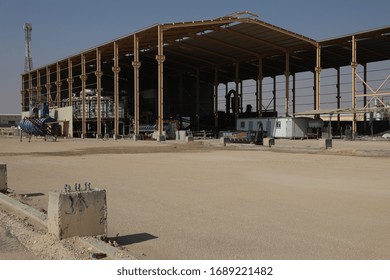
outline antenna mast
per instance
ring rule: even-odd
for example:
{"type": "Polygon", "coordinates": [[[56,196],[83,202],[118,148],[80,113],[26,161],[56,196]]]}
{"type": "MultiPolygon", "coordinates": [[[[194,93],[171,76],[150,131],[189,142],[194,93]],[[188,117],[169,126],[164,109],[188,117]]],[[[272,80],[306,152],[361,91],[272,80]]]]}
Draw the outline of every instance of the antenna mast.
{"type": "Polygon", "coordinates": [[[32,24],[30,23],[25,23],[23,26],[23,28],[25,32],[25,62],[24,71],[26,72],[30,72],[33,68],[31,50],[31,42],[32,24]]]}

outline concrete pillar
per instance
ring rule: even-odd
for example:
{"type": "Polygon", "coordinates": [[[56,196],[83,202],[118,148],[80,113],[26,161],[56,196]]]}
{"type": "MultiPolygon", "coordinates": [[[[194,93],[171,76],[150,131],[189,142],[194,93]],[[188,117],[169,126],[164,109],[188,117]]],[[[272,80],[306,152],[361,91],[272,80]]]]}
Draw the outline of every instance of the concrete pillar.
{"type": "Polygon", "coordinates": [[[88,236],[107,235],[107,213],[106,190],[92,189],[89,190],[84,190],[60,192],[58,191],[49,192],[48,217],[48,232],[60,239],[76,236],[88,236]]]}
{"type": "Polygon", "coordinates": [[[271,147],[271,146],[275,145],[275,139],[273,138],[264,138],[263,141],[263,146],[271,147]]]}
{"type": "Polygon", "coordinates": [[[323,139],[319,139],[319,145],[321,149],[327,149],[332,148],[332,139],[330,138],[327,138],[323,139]]]}
{"type": "Polygon", "coordinates": [[[1,163],[0,161],[0,191],[6,191],[7,189],[7,165],[5,163],[1,163]]]}

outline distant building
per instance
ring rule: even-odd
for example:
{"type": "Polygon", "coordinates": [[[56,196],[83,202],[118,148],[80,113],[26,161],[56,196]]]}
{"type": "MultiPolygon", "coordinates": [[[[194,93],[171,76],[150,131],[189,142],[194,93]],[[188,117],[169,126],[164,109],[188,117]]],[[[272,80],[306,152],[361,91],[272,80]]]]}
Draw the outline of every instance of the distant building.
{"type": "Polygon", "coordinates": [[[21,119],[21,115],[19,114],[0,114],[0,127],[7,127],[18,126],[19,123],[21,119]]]}

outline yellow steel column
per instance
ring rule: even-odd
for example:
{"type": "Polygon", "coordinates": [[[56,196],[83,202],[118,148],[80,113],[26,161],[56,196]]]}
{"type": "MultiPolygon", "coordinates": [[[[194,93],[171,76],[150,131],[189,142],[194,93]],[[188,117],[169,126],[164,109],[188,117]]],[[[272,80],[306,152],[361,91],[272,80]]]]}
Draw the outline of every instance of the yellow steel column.
{"type": "Polygon", "coordinates": [[[160,24],[158,27],[158,55],[157,53],[156,59],[158,63],[158,141],[164,140],[163,139],[163,129],[164,107],[164,92],[163,81],[164,77],[163,70],[163,64],[165,60],[165,57],[163,51],[163,32],[160,24]]]}
{"type": "Polygon", "coordinates": [[[218,69],[219,68],[215,67],[214,74],[214,126],[215,130],[218,130],[218,90],[219,80],[218,73],[218,69]]]}
{"type": "Polygon", "coordinates": [[[235,66],[235,81],[236,87],[235,102],[235,106],[234,108],[235,112],[235,120],[236,122],[239,117],[239,102],[238,98],[239,92],[239,63],[236,63],[235,66]]]}
{"type": "Polygon", "coordinates": [[[40,73],[38,69],[37,72],[37,106],[40,107],[41,103],[41,86],[40,73]]]}
{"type": "MultiPolygon", "coordinates": [[[[337,91],[337,97],[336,95],[337,101],[337,109],[340,109],[340,103],[341,95],[340,97],[341,92],[340,81],[340,67],[337,67],[337,83],[336,87],[337,91]]],[[[340,118],[340,114],[337,114],[337,124],[338,130],[340,133],[340,134],[342,133],[341,128],[340,118]]]]}
{"type": "Polygon", "coordinates": [[[81,138],[86,138],[87,129],[86,120],[86,82],[87,78],[86,73],[86,66],[85,55],[83,54],[81,54],[81,63],[82,73],[80,77],[80,78],[82,82],[82,133],[81,138]]]}
{"type": "Polygon", "coordinates": [[[74,83],[72,68],[72,63],[71,59],[68,59],[68,76],[67,80],[68,84],[68,94],[69,102],[68,106],[72,106],[72,101],[73,81],[74,83]]]}
{"type": "Polygon", "coordinates": [[[256,99],[257,103],[256,104],[258,116],[261,117],[262,115],[262,111],[263,87],[263,60],[260,58],[258,62],[258,71],[257,86],[256,99]]]}
{"type": "Polygon", "coordinates": [[[101,129],[101,79],[102,75],[101,66],[101,53],[99,49],[97,47],[96,52],[96,73],[95,71],[97,86],[97,133],[96,138],[101,138],[102,134],[101,129]]]}
{"type": "Polygon", "coordinates": [[[32,90],[33,92],[32,85],[32,76],[31,71],[28,75],[29,79],[29,86],[28,90],[29,94],[29,110],[31,109],[32,105],[32,90]]]}
{"type": "Polygon", "coordinates": [[[355,139],[356,131],[357,131],[356,126],[356,111],[355,113],[356,105],[356,79],[357,63],[356,44],[356,37],[352,35],[352,60],[351,64],[352,70],[352,108],[353,112],[352,129],[352,135],[353,139],[355,139]]]}
{"type": "Polygon", "coordinates": [[[317,44],[316,57],[317,55],[316,62],[316,69],[315,67],[316,75],[316,108],[314,109],[319,110],[320,110],[320,92],[321,88],[320,85],[321,69],[321,48],[319,44],[317,44]]]}
{"type": "Polygon", "coordinates": [[[52,107],[51,100],[50,101],[51,97],[51,90],[50,75],[50,71],[49,67],[46,67],[46,96],[47,94],[46,98],[47,102],[49,108],[52,107]]]}
{"type": "Polygon", "coordinates": [[[290,92],[289,86],[290,68],[290,54],[287,52],[286,51],[285,58],[285,96],[285,115],[288,116],[289,116],[289,90],[290,92]]]}
{"type": "Polygon", "coordinates": [[[134,128],[135,140],[139,134],[139,96],[140,92],[139,85],[139,68],[141,67],[141,63],[139,60],[139,38],[137,34],[134,34],[134,60],[132,63],[132,65],[134,69],[134,128]]]}
{"type": "Polygon", "coordinates": [[[114,126],[114,139],[118,139],[117,138],[119,134],[119,74],[120,70],[119,63],[119,48],[117,42],[114,42],[114,67],[113,65],[112,70],[114,73],[114,105],[115,103],[114,109],[115,113],[114,126]]]}
{"type": "Polygon", "coordinates": [[[61,69],[59,64],[58,62],[56,66],[57,74],[56,72],[57,80],[55,83],[57,87],[57,91],[56,98],[57,108],[60,108],[61,96],[61,80],[60,73],[61,69]]]}
{"type": "Polygon", "coordinates": [[[22,86],[21,87],[21,96],[22,100],[21,102],[22,106],[22,110],[20,111],[24,112],[25,108],[24,110],[25,106],[25,99],[24,101],[25,95],[25,87],[24,82],[25,84],[24,77],[25,76],[21,75],[22,86]]]}
{"type": "Polygon", "coordinates": [[[275,117],[277,112],[276,109],[276,76],[274,76],[273,79],[273,103],[274,115],[275,117]]]}

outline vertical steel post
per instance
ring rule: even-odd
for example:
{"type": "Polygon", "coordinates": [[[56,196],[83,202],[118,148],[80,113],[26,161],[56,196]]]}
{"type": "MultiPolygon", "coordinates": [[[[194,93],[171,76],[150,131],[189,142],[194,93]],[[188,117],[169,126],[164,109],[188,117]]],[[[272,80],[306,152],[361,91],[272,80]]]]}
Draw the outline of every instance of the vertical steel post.
{"type": "Polygon", "coordinates": [[[214,126],[215,130],[218,130],[218,90],[219,82],[218,69],[219,68],[215,67],[214,72],[214,126]]]}
{"type": "Polygon", "coordinates": [[[263,60],[260,58],[258,62],[258,72],[257,83],[256,106],[257,107],[256,109],[259,117],[262,117],[262,111],[263,104],[262,106],[263,96],[263,60]]]}
{"type": "Polygon", "coordinates": [[[183,96],[184,92],[183,85],[183,74],[181,71],[179,74],[179,99],[178,97],[179,101],[179,112],[180,116],[183,116],[183,96]]]}
{"type": "Polygon", "coordinates": [[[24,112],[25,108],[25,86],[24,82],[25,83],[24,77],[25,76],[21,75],[21,79],[22,83],[21,88],[21,96],[22,100],[21,105],[22,103],[22,110],[20,111],[24,112]]]}
{"type": "Polygon", "coordinates": [[[165,60],[165,58],[163,50],[163,32],[161,26],[162,25],[158,25],[158,53],[156,57],[156,59],[158,63],[158,141],[161,141],[163,137],[163,130],[164,108],[164,85],[163,81],[164,79],[163,68],[163,64],[165,60]]]}
{"type": "Polygon", "coordinates": [[[296,74],[294,73],[292,74],[293,80],[292,90],[293,98],[292,102],[293,110],[293,115],[295,115],[296,111],[296,74]]]}
{"type": "Polygon", "coordinates": [[[243,82],[244,81],[240,80],[240,96],[239,94],[240,98],[240,106],[239,110],[242,114],[243,110],[243,82]]]}
{"type": "Polygon", "coordinates": [[[316,55],[316,66],[315,70],[316,78],[315,77],[316,85],[315,87],[316,91],[316,110],[320,110],[320,93],[321,89],[320,85],[321,71],[321,48],[319,44],[317,44],[316,55]]]}
{"type": "Polygon", "coordinates": [[[33,88],[32,83],[32,75],[30,71],[28,75],[29,79],[29,84],[28,82],[29,86],[28,90],[29,94],[29,110],[31,109],[32,103],[32,90],[33,92],[32,86],[33,88]]]}
{"type": "Polygon", "coordinates": [[[229,96],[228,95],[228,83],[225,83],[225,97],[226,105],[225,103],[226,114],[229,119],[230,109],[230,100],[228,100],[229,96]]]}
{"type": "Polygon", "coordinates": [[[101,121],[101,117],[102,119],[101,112],[101,79],[102,75],[101,66],[101,52],[97,47],[96,52],[96,69],[95,76],[96,74],[97,92],[97,133],[96,137],[100,139],[102,135],[101,126],[102,128],[101,121]]]}
{"type": "Polygon", "coordinates": [[[73,78],[72,63],[71,59],[68,59],[68,76],[67,80],[68,84],[68,94],[69,102],[68,106],[72,106],[73,84],[74,80],[73,78]]]}
{"type": "Polygon", "coordinates": [[[114,67],[113,65],[112,70],[114,73],[114,111],[115,115],[114,122],[114,140],[115,138],[116,140],[119,135],[119,74],[120,70],[119,63],[119,47],[117,42],[114,42],[114,67]]]}
{"type": "Polygon", "coordinates": [[[81,138],[86,138],[87,129],[86,120],[86,82],[87,78],[86,73],[86,62],[85,55],[83,54],[81,54],[81,67],[82,73],[80,77],[82,84],[82,133],[81,138]]]}
{"type": "Polygon", "coordinates": [[[290,92],[289,86],[290,68],[290,54],[287,52],[286,51],[285,58],[285,115],[286,117],[289,116],[289,90],[290,92]]]}
{"type": "Polygon", "coordinates": [[[46,96],[47,94],[46,98],[49,108],[52,107],[51,100],[51,90],[50,75],[50,71],[49,67],[46,67],[46,86],[45,84],[46,90],[46,96]]]}
{"type": "Polygon", "coordinates": [[[60,108],[61,96],[61,77],[60,73],[61,69],[59,63],[57,63],[56,66],[56,75],[57,79],[55,83],[57,87],[56,98],[56,104],[57,108],[60,108]]]}
{"type": "Polygon", "coordinates": [[[276,117],[277,112],[276,109],[276,76],[274,76],[273,79],[273,104],[274,116],[276,117]]]}
{"type": "Polygon", "coordinates": [[[356,124],[356,111],[355,113],[356,107],[356,78],[357,64],[356,41],[356,37],[352,35],[352,60],[351,64],[352,70],[352,108],[353,112],[352,129],[352,135],[353,139],[355,139],[356,131],[357,133],[356,124]]]}
{"type": "Polygon", "coordinates": [[[200,129],[200,122],[199,124],[200,118],[200,72],[198,68],[196,71],[196,107],[196,130],[199,131],[200,129]]]}
{"type": "Polygon", "coordinates": [[[132,65],[134,69],[134,133],[136,136],[139,135],[139,96],[140,92],[139,85],[139,68],[141,67],[141,63],[139,60],[139,38],[137,34],[134,34],[134,60],[132,63],[132,65]]]}
{"type": "MultiPolygon", "coordinates": [[[[367,65],[366,63],[363,65],[364,69],[364,82],[366,83],[363,83],[363,92],[364,96],[363,101],[363,107],[366,108],[367,102],[367,95],[366,97],[367,91],[367,85],[366,87],[367,79],[367,65]]],[[[366,135],[367,131],[367,117],[365,112],[364,114],[364,132],[366,135]]]]}
{"type": "Polygon", "coordinates": [[[39,70],[37,70],[37,104],[40,108],[41,102],[41,79],[39,70]]]}
{"type": "Polygon", "coordinates": [[[235,108],[234,106],[235,113],[235,120],[237,123],[237,119],[239,118],[239,102],[238,98],[239,92],[239,81],[240,83],[239,76],[239,63],[236,63],[235,66],[235,81],[236,89],[235,100],[235,108]]]}
{"type": "MultiPolygon", "coordinates": [[[[340,72],[341,74],[340,67],[337,67],[337,86],[336,84],[337,92],[337,97],[336,95],[337,101],[337,109],[340,109],[341,103],[341,86],[340,88],[341,81],[341,77],[340,72]]],[[[337,122],[338,130],[341,134],[342,133],[341,128],[340,118],[340,114],[337,114],[337,122]]]]}

